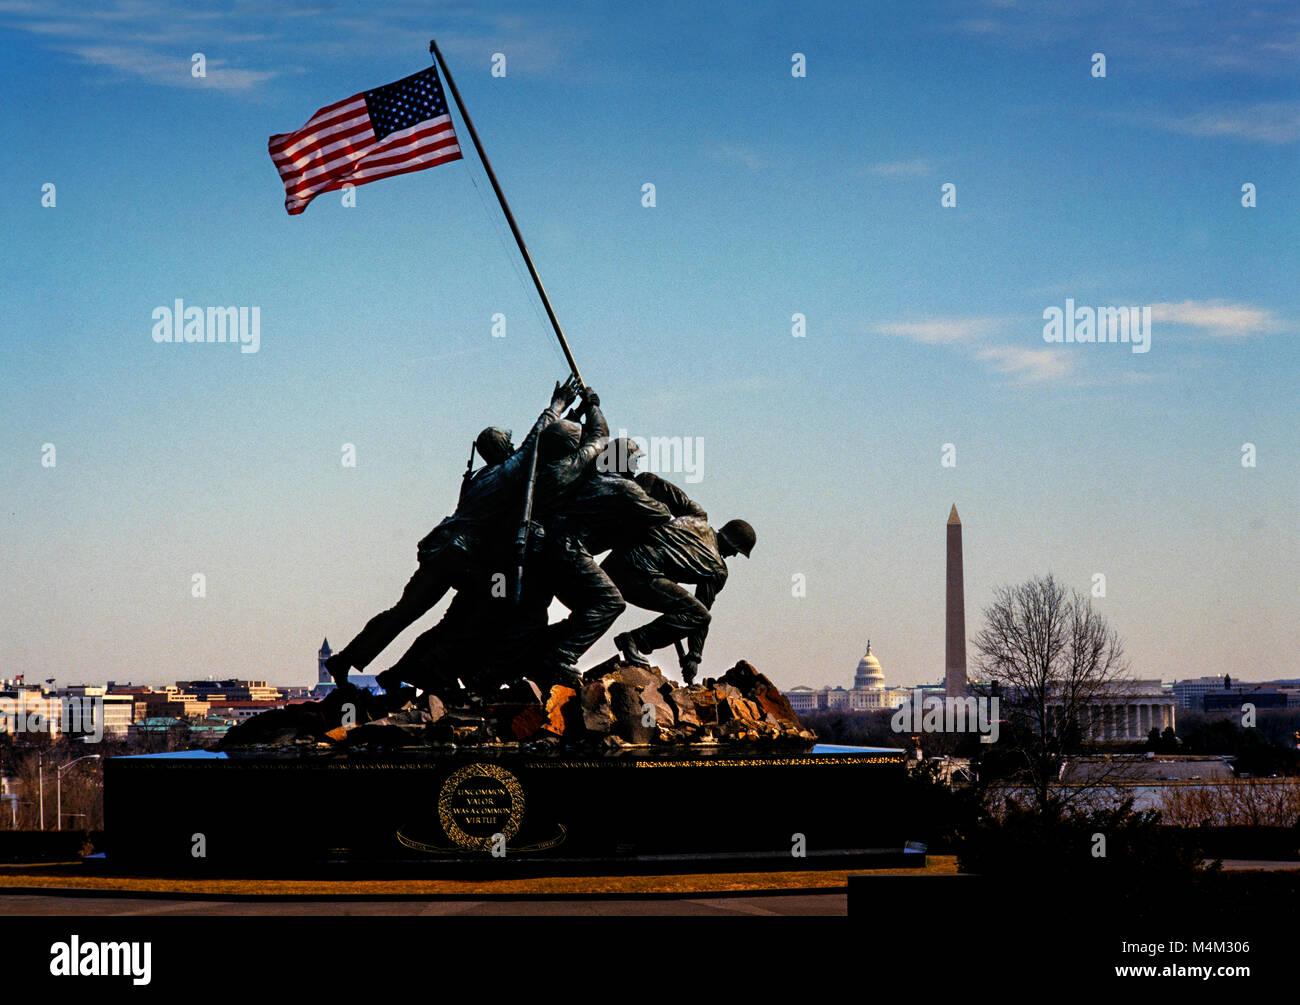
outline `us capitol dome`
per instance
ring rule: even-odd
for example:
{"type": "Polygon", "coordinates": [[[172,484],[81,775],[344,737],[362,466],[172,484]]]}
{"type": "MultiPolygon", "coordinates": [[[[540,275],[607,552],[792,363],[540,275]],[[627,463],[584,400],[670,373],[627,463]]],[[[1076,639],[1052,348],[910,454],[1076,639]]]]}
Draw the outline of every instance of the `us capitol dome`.
{"type": "Polygon", "coordinates": [[[866,651],[858,663],[851,688],[847,689],[841,686],[816,689],[805,686],[794,687],[785,693],[795,712],[826,710],[861,712],[898,708],[907,698],[907,690],[887,687],[883,670],[868,641],[866,651]]]}
{"type": "Polygon", "coordinates": [[[871,651],[870,641],[868,640],[866,652],[860,660],[855,674],[853,690],[876,689],[884,689],[885,683],[883,670],[877,658],[871,651]]]}

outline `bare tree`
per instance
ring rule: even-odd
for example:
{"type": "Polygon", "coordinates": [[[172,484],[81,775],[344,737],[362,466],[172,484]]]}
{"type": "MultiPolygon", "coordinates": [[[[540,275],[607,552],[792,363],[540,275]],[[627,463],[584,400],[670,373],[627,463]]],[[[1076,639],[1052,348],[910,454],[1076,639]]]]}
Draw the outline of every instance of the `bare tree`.
{"type": "Polygon", "coordinates": [[[1285,828],[1300,826],[1300,782],[1294,779],[1238,779],[1206,785],[1165,785],[1160,790],[1162,816],[1165,822],[1186,827],[1206,825],[1223,826],[1263,826],[1285,828]]]}
{"type": "MultiPolygon", "coordinates": [[[[1066,755],[1075,751],[1090,733],[1102,699],[1114,691],[1117,680],[1128,673],[1121,640],[1086,598],[1062,586],[1049,574],[1015,586],[1001,587],[984,613],[985,625],[974,641],[977,665],[984,679],[997,684],[1003,712],[1009,727],[1005,740],[1023,763],[1023,777],[1041,812],[1082,792],[1053,789],[1066,755]]],[[[1115,784],[1108,771],[1092,778],[1098,784],[1115,784]]]]}

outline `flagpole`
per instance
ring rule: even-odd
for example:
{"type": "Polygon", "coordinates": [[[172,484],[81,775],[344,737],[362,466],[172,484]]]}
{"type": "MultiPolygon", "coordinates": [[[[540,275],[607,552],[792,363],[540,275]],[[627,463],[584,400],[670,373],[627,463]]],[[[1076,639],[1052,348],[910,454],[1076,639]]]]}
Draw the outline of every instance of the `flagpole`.
{"type": "Polygon", "coordinates": [[[472,121],[465,108],[456,85],[435,40],[430,40],[430,52],[440,67],[454,101],[467,128],[479,158],[483,165],[524,260],[571,371],[580,383],[584,383],[580,371],[510,208],[480,141],[472,121]]]}
{"type": "MultiPolygon", "coordinates": [[[[435,40],[430,40],[430,53],[440,68],[454,101],[467,128],[479,158],[483,165],[524,260],[571,371],[581,385],[586,385],[539,276],[515,219],[460,96],[454,80],[435,40]]],[[[531,523],[540,438],[531,451],[524,495],[522,518],[516,539],[516,572],[513,601],[516,607],[520,605],[522,598],[523,575],[531,523]]]]}

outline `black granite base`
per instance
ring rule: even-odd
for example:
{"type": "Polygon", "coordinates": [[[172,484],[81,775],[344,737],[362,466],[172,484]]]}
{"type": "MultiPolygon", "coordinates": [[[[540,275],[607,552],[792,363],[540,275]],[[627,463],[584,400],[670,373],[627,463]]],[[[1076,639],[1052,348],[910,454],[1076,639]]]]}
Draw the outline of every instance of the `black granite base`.
{"type": "Polygon", "coordinates": [[[105,765],[106,860],[116,869],[184,874],[290,874],[337,866],[393,866],[438,874],[466,870],[518,875],[580,864],[610,871],[670,871],[697,868],[849,868],[916,863],[919,856],[900,854],[909,835],[903,798],[904,762],[901,750],[818,746],[810,752],[738,752],[734,750],[636,751],[617,757],[530,754],[516,749],[378,754],[295,752],[223,753],[193,752],[112,758],[105,765]]]}

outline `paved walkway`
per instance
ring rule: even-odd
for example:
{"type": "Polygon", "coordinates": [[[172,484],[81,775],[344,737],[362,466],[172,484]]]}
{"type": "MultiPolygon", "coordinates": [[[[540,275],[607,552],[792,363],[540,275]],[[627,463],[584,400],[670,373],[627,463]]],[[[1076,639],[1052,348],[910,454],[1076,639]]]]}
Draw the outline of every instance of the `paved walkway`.
{"type": "Polygon", "coordinates": [[[846,915],[847,895],[841,892],[641,899],[602,899],[587,900],[530,898],[515,900],[334,900],[264,899],[231,901],[34,894],[0,894],[0,915],[49,916],[368,916],[734,916],[742,915],[785,916],[846,915]]]}
{"type": "Polygon", "coordinates": [[[1224,871],[1281,871],[1300,870],[1300,861],[1290,860],[1272,861],[1258,860],[1223,859],[1222,864],[1224,871]]]}
{"type": "MultiPolygon", "coordinates": [[[[89,875],[72,865],[62,870],[48,866],[0,866],[0,916],[308,916],[691,916],[756,915],[779,916],[842,915],[847,914],[846,872],[812,872],[600,877],[551,877],[483,882],[436,880],[209,880],[89,875]]],[[[1300,870],[1300,861],[1228,860],[1223,861],[1225,871],[1300,870]]],[[[956,874],[954,858],[932,855],[925,870],[877,870],[878,874],[956,874]]]]}

